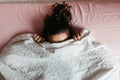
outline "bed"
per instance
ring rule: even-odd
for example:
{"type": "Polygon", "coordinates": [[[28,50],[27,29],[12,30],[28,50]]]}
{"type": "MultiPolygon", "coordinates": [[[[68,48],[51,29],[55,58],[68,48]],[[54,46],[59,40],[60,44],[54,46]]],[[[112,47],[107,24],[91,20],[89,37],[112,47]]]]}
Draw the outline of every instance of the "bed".
{"type": "MultiPolygon", "coordinates": [[[[92,34],[96,39],[98,41],[102,43],[107,45],[110,49],[111,53],[115,55],[119,55],[120,49],[119,50],[120,40],[120,34],[119,36],[120,28],[119,26],[120,22],[120,14],[119,16],[120,11],[119,9],[120,3],[118,0],[114,1],[99,1],[95,0],[97,1],[88,1],[72,2],[70,3],[72,7],[73,7],[71,11],[73,16],[72,22],[74,26],[79,27],[84,27],[89,29],[90,31],[91,29],[92,34]]],[[[36,32],[40,32],[42,29],[42,25],[43,19],[46,14],[50,12],[50,3],[11,3],[13,4],[5,3],[1,3],[0,6],[0,35],[1,33],[0,40],[0,49],[2,50],[5,44],[9,41],[14,37],[19,34],[27,32],[31,32],[35,33],[36,32]]]]}
{"type": "MultiPolygon", "coordinates": [[[[110,52],[109,53],[116,56],[116,55],[119,56],[120,48],[119,49],[120,39],[120,34],[119,36],[120,30],[120,26],[119,28],[120,22],[120,11],[119,9],[120,5],[120,1],[81,1],[79,2],[72,2],[68,3],[72,6],[71,12],[72,12],[73,19],[72,17],[72,22],[74,29],[83,28],[85,28],[91,32],[91,34],[95,39],[97,41],[103,44],[107,45],[108,48],[104,48],[107,49],[109,48],[110,52]]],[[[3,48],[7,46],[5,45],[12,39],[16,36],[20,34],[29,33],[40,33],[42,30],[43,20],[47,13],[50,13],[50,9],[51,3],[21,3],[23,4],[17,3],[12,4],[7,3],[1,4],[0,5],[0,14],[1,12],[0,19],[0,32],[1,36],[0,37],[0,47],[1,51],[3,50],[2,54],[4,52],[3,48]]],[[[75,76],[70,79],[77,80],[101,80],[105,80],[109,77],[110,77],[111,73],[115,73],[115,77],[111,77],[111,80],[118,80],[120,79],[119,77],[120,75],[116,73],[119,73],[119,66],[118,62],[110,59],[106,60],[105,58],[105,61],[112,62],[111,65],[106,67],[106,65],[102,67],[102,70],[100,70],[97,67],[96,70],[98,69],[98,71],[91,73],[93,75],[87,75],[87,78],[84,77],[78,78],[78,75],[85,75],[84,72],[86,72],[83,68],[83,73],[81,73],[74,75],[75,76]],[[110,72],[110,74],[103,75],[106,76],[104,77],[100,78],[94,76],[94,74],[98,73],[102,73],[100,72],[110,72]],[[111,66],[112,64],[116,66],[111,69],[111,66]]],[[[30,78],[26,77],[28,78],[24,77],[27,75],[22,75],[21,77],[21,73],[15,76],[19,76],[15,78],[9,78],[12,80],[19,80],[23,78],[25,80],[30,80],[30,78]]],[[[16,57],[10,60],[16,61],[14,60],[18,59],[19,62],[20,60],[22,58],[15,55],[12,57],[16,57]]],[[[51,80],[57,79],[53,77],[51,78],[49,77],[50,75],[47,75],[47,79],[46,80],[51,80]]],[[[33,75],[30,77],[34,80],[37,80],[34,75],[30,74],[33,75]]],[[[84,39],[88,39],[90,38],[90,40],[94,41],[94,39],[91,39],[91,37],[87,36],[89,37],[84,39]]],[[[66,72],[65,74],[69,74],[69,71],[65,68],[66,72]]],[[[32,61],[32,59],[27,58],[29,57],[24,57],[28,60],[32,61]]],[[[57,63],[57,61],[55,58],[56,62],[53,62],[50,60],[52,64],[57,63]]],[[[15,63],[7,62],[12,64],[8,65],[10,66],[14,64],[15,63]]],[[[3,66],[1,67],[1,70],[6,67],[3,66]]],[[[36,69],[40,69],[38,67],[37,68],[32,71],[37,71],[36,69]]],[[[67,80],[66,76],[65,78],[64,76],[63,80],[67,80]]],[[[78,69],[76,65],[75,70],[73,71],[77,71],[76,69],[78,69]]],[[[42,73],[41,76],[37,77],[39,80],[40,78],[39,77],[42,77],[42,73]]],[[[24,71],[28,71],[29,74],[29,71],[27,70],[22,70],[24,73],[24,71]]],[[[16,64],[15,66],[17,67],[17,65],[21,65],[21,64],[16,64]]],[[[67,67],[64,65],[60,67],[67,67]]],[[[104,74],[99,74],[99,76],[100,76],[104,74]]],[[[58,80],[61,80],[61,78],[58,78],[58,80]]],[[[14,47],[11,48],[14,50],[14,47]]],[[[22,66],[20,68],[21,71],[22,67],[22,66]]],[[[74,43],[72,44],[76,44],[76,45],[78,44],[74,43]]],[[[99,59],[103,59],[103,57],[99,59]]],[[[38,62],[40,61],[36,59],[38,62]]],[[[30,65],[26,65],[24,66],[28,66],[30,65]]],[[[8,77],[11,75],[7,75],[8,77]]],[[[30,36],[29,39],[31,40],[30,36]]],[[[9,58],[11,58],[11,57],[10,55],[9,58]]],[[[59,75],[63,76],[62,74],[59,75]]],[[[72,40],[68,41],[71,42],[71,41],[72,40]]],[[[29,43],[29,42],[30,41],[26,42],[29,43]]],[[[15,69],[17,69],[16,68],[12,68],[15,69]]],[[[94,59],[96,58],[95,56],[94,59]]],[[[34,63],[37,64],[39,63],[34,63]]],[[[61,65],[56,65],[59,66],[61,65]]],[[[92,70],[94,69],[89,69],[92,70]]],[[[1,73],[4,74],[6,73],[1,73]]]]}

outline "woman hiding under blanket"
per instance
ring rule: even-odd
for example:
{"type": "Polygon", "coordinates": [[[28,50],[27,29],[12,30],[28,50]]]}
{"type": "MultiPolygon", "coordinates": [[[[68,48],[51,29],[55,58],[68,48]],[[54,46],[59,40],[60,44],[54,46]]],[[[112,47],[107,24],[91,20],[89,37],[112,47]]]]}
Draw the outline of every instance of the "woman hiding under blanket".
{"type": "Polygon", "coordinates": [[[83,30],[78,31],[80,32],[74,33],[74,32],[72,28],[71,21],[72,18],[70,10],[71,6],[70,7],[67,3],[63,2],[62,4],[56,3],[52,5],[52,10],[53,10],[51,14],[52,15],[47,15],[46,20],[45,18],[45,22],[43,28],[42,35],[34,34],[33,38],[35,42],[40,43],[46,41],[53,43],[56,43],[64,41],[68,39],[74,38],[72,39],[76,40],[80,40],[81,38],[81,37],[83,30]]]}

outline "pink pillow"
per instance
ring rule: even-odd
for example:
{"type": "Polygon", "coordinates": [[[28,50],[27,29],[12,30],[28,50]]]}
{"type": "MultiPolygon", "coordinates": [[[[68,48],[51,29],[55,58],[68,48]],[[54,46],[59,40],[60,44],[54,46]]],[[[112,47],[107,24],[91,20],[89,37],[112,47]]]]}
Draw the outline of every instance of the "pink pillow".
{"type": "MultiPolygon", "coordinates": [[[[119,10],[120,5],[120,1],[81,1],[77,2],[73,2],[69,3],[72,7],[71,11],[73,16],[72,21],[73,26],[79,28],[79,27],[83,27],[88,29],[91,30],[92,35],[96,38],[96,40],[102,43],[107,45],[110,49],[111,52],[115,55],[120,55],[118,52],[120,52],[120,47],[119,49],[120,41],[120,19],[120,8],[119,10]]],[[[43,21],[47,13],[50,13],[50,9],[51,3],[21,3],[23,4],[18,3],[12,4],[7,3],[5,4],[0,4],[0,35],[1,33],[0,40],[0,49],[10,40],[15,36],[18,34],[23,33],[30,32],[34,33],[35,32],[40,33],[40,32],[42,29],[43,21]]]]}

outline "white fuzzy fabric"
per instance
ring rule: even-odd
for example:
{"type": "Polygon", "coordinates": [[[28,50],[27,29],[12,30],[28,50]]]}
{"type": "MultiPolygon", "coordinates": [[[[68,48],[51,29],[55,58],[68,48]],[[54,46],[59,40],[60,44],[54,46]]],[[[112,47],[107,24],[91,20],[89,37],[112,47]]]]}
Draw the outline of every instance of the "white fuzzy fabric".
{"type": "Polygon", "coordinates": [[[0,70],[1,74],[5,77],[6,80],[120,80],[120,65],[116,57],[111,55],[107,47],[95,41],[95,39],[88,33],[91,33],[87,30],[84,30],[84,33],[82,39],[78,41],[74,41],[73,39],[68,40],[64,42],[58,43],[52,43],[46,42],[39,44],[35,43],[32,39],[32,34],[23,34],[18,36],[11,41],[5,48],[0,56],[0,70]]]}

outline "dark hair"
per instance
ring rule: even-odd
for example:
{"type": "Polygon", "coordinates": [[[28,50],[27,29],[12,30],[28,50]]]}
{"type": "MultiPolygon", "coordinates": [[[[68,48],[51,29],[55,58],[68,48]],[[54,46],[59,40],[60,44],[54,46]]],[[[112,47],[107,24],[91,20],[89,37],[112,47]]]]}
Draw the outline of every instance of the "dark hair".
{"type": "Polygon", "coordinates": [[[52,11],[51,15],[47,15],[47,17],[46,17],[43,29],[43,37],[47,39],[48,37],[49,36],[57,34],[64,32],[68,32],[68,35],[70,38],[73,33],[72,29],[71,28],[71,19],[72,19],[70,10],[71,6],[70,7],[67,3],[63,2],[62,4],[57,3],[53,4],[51,8],[52,8],[53,11],[52,11]]]}

